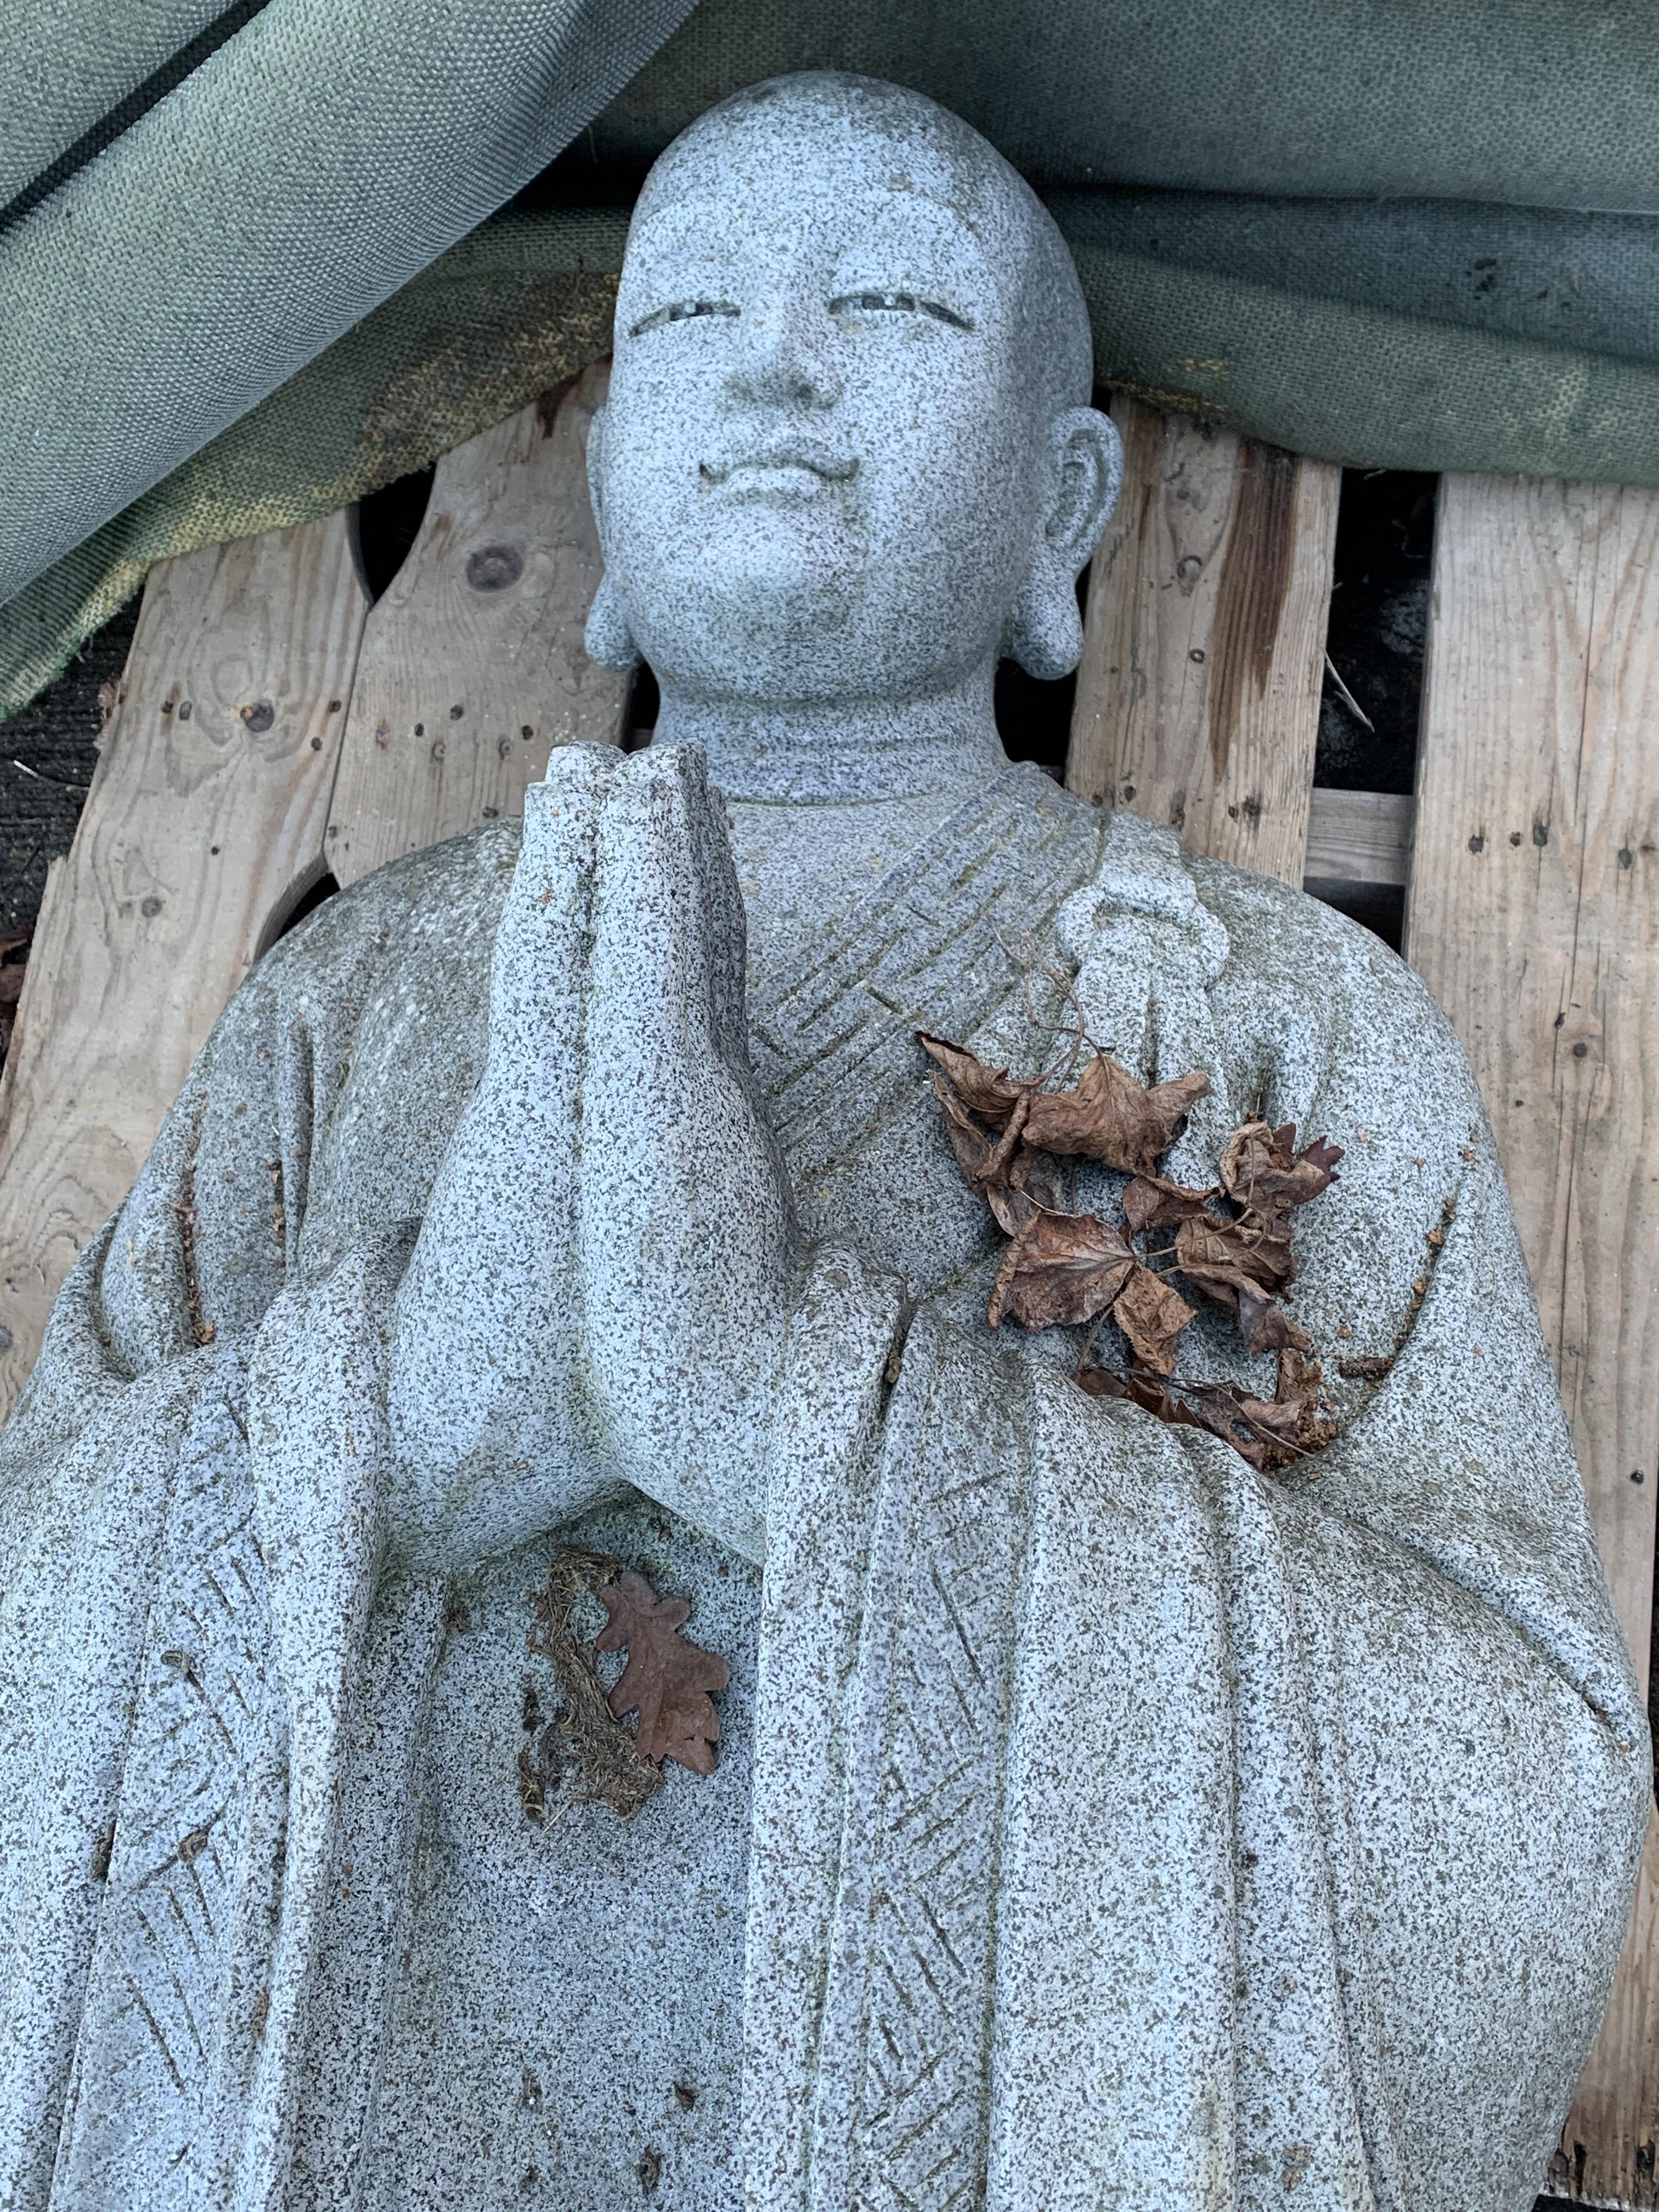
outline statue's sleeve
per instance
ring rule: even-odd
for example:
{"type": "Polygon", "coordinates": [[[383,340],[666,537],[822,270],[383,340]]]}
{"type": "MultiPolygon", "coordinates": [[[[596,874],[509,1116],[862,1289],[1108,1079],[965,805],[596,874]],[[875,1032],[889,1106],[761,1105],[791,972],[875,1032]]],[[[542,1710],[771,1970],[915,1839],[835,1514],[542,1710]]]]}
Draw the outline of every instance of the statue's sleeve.
{"type": "MultiPolygon", "coordinates": [[[[0,2200],[43,2202],[68,2095],[87,1979],[114,1860],[148,1853],[163,1936],[179,1904],[206,1911],[233,1871],[211,1792],[191,1783],[245,1764],[262,1718],[263,1565],[253,1527],[246,1404],[249,1360],[258,1325],[291,1257],[292,1230],[283,1195],[301,1184],[310,1158],[312,1036],[284,998],[278,970],[253,979],[220,1020],[125,1201],[78,1258],[55,1304],[34,1371],[0,1441],[0,2200]],[[145,1698],[173,1711],[141,1793],[156,1813],[154,1832],[117,1838],[115,1816],[132,1753],[134,1717],[145,1698]]],[[[155,2038],[188,2047],[185,2027],[156,2014],[155,1990],[128,1988],[129,2011],[150,2007],[155,2038]]]]}
{"type": "Polygon", "coordinates": [[[1138,2205],[1204,2202],[1198,2163],[1211,2156],[1232,2167],[1233,2201],[1414,2205],[1425,2191],[1471,2208],[1530,2203],[1605,2003],[1639,1858],[1651,1791],[1648,1731],[1590,1531],[1504,1190],[1487,1141],[1468,1166],[1421,1309],[1391,1371],[1328,1451],[1284,1477],[1261,1476],[1218,1440],[1099,1416],[1061,1377],[1040,1379],[1032,1417],[1033,1503],[1007,1774],[1011,1814],[1000,1908],[1001,2130],[1012,2195],[1054,2159],[1076,2181],[1048,2203],[1093,2202],[1074,2145],[1106,2142],[1138,2205]],[[1070,2134],[1034,2084],[1068,2081],[1070,2134]]]}
{"type": "MultiPolygon", "coordinates": [[[[1633,1882],[1652,1786],[1647,1731],[1594,1541],[1495,1152],[1462,1053],[1404,984],[1395,1066],[1351,1053],[1334,1075],[1312,1038],[1287,1055],[1314,1133],[1340,1114],[1359,1158],[1297,1308],[1366,1350],[1374,1328],[1399,1347],[1384,1380],[1348,1391],[1338,1441],[1285,1474],[1260,1474],[1221,1441],[1081,1394],[1066,1376],[921,1314],[910,1328],[873,1444],[845,1462],[874,1469],[854,1596],[832,1601],[829,1507],[799,1501],[769,1527],[768,1704],[757,1743],[750,2017],[767,2025],[745,2091],[746,2151],[762,2202],[831,2206],[976,2191],[992,2212],[1124,2205],[1153,2212],[1296,2203],[1323,2212],[1443,2201],[1487,2212],[1530,2203],[1605,2001],[1633,1882]],[[829,1699],[845,1730],[824,1813],[807,1820],[801,1730],[829,1699]],[[790,2012],[788,1961],[802,1990],[808,1925],[828,1972],[790,2012]],[[1381,1172],[1359,1141],[1394,1107],[1381,1172]],[[830,1682],[842,1610],[858,1644],[830,1682]]],[[[830,1362],[843,1379],[864,1370],[844,1348],[830,1362]]]]}

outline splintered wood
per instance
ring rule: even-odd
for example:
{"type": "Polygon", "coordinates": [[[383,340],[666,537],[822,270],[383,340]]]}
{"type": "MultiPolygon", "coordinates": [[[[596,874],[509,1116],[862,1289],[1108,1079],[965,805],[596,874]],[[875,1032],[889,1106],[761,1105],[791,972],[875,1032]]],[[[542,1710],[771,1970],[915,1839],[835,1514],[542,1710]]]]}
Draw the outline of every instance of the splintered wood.
{"type": "Polygon", "coordinates": [[[1111,410],[1125,442],[1125,480],[1115,514],[1093,563],[1066,781],[1079,794],[1176,827],[1187,848],[1300,884],[1303,879],[1341,471],[1119,396],[1111,410]]]}
{"type": "Polygon", "coordinates": [[[123,684],[72,847],[50,873],[14,1042],[0,1085],[0,1412],[8,1413],[35,1358],[54,1295],[78,1252],[125,1194],[214,1020],[264,946],[271,922],[322,867],[325,828],[366,606],[344,514],[177,557],[152,570],[123,684]]]}
{"type": "Polygon", "coordinates": [[[631,680],[596,666],[582,652],[583,629],[602,567],[585,476],[586,434],[607,387],[608,364],[592,366],[557,398],[544,398],[441,459],[416,542],[368,623],[328,838],[330,868],[343,886],[398,856],[500,816],[522,814],[525,789],[544,775],[553,746],[580,739],[622,740],[631,680]]]}
{"type": "MultiPolygon", "coordinates": [[[[1617,1608],[1642,1682],[1648,1676],[1658,1461],[1659,1182],[1653,1158],[1659,1114],[1659,492],[1449,477],[1440,492],[1407,949],[1469,1049],[1492,1118],[1617,1608]]],[[[1652,2205],[1659,2097],[1659,1976],[1652,1943],[1659,1915],[1659,1844],[1651,1831],[1636,1912],[1609,2014],[1567,2124],[1551,2186],[1593,2202],[1652,2205]]]]}

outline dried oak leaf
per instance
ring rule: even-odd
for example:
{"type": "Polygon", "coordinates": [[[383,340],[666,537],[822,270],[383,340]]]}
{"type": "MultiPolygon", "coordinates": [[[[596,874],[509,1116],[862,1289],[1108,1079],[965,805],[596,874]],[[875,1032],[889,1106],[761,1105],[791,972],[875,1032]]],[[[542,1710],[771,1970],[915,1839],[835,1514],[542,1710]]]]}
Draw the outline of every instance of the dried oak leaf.
{"type": "Polygon", "coordinates": [[[628,1651],[627,1665],[607,1699],[615,1717],[637,1707],[637,1744],[641,1755],[653,1759],[672,1759],[702,1776],[714,1772],[720,1724],[709,1693],[726,1686],[730,1670],[725,1660],[686,1641],[678,1632],[690,1615],[690,1602],[684,1597],[659,1597],[643,1576],[628,1571],[596,1590],[609,1616],[594,1644],[599,1652],[628,1651]]]}
{"type": "Polygon", "coordinates": [[[1108,1054],[1097,1054],[1070,1091],[1035,1093],[1023,1137],[1029,1146],[1056,1155],[1088,1157],[1130,1175],[1151,1176],[1158,1157],[1170,1147],[1194,1103],[1210,1091],[1209,1078],[1200,1071],[1149,1088],[1108,1054]]]}
{"type": "Polygon", "coordinates": [[[1194,1317],[1194,1310],[1171,1286],[1146,1266],[1137,1265],[1112,1306],[1113,1317],[1127,1339],[1137,1364],[1164,1376],[1173,1372],[1175,1346],[1180,1334],[1194,1317]]]}
{"type": "Polygon", "coordinates": [[[1264,1121],[1244,1123],[1230,1139],[1219,1162],[1219,1178],[1229,1196],[1247,1210],[1267,1217],[1318,1198],[1336,1179],[1335,1168],[1343,1157],[1342,1150],[1319,1138],[1298,1154],[1294,1150],[1297,1131],[1294,1123],[1274,1129],[1264,1121]]]}
{"type": "Polygon", "coordinates": [[[1111,1305],[1138,1262],[1121,1231],[1091,1214],[1077,1215],[1037,1211],[1015,1233],[998,1270],[988,1310],[988,1323],[994,1329],[1006,1316],[1030,1330],[1089,1322],[1111,1305]]]}
{"type": "Polygon", "coordinates": [[[1160,1227],[1177,1225],[1181,1221],[1204,1215],[1208,1202],[1218,1194],[1214,1188],[1199,1192],[1155,1176],[1136,1176],[1124,1189],[1121,1203],[1130,1234],[1137,1237],[1160,1227]]]}

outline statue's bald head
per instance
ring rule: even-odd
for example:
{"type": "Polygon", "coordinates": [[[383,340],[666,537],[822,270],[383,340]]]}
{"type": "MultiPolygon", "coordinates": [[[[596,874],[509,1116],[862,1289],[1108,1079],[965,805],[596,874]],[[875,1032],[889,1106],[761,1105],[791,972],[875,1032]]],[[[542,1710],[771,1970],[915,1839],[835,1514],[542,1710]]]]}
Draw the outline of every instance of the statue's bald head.
{"type": "Polygon", "coordinates": [[[933,100],[897,84],[841,72],[811,71],[768,80],[731,96],[698,118],[663,153],[647,179],[634,216],[635,232],[675,200],[730,191],[735,167],[766,176],[781,195],[807,170],[826,179],[854,165],[881,173],[892,192],[922,196],[956,215],[974,234],[1011,298],[1025,386],[1034,410],[1048,417],[1091,401],[1093,340],[1074,262],[1057,226],[1025,179],[973,127],[933,100]]]}
{"type": "Polygon", "coordinates": [[[817,71],[757,85],[707,112],[667,149],[651,173],[635,212],[619,292],[611,403],[594,444],[593,482],[609,577],[593,629],[596,647],[614,659],[630,633],[667,681],[759,697],[787,683],[803,697],[939,685],[1008,649],[1042,675],[1072,664],[1079,641],[1072,581],[1103,527],[1116,482],[1111,426],[1089,409],[1092,345],[1078,276],[1056,227],[1023,179],[970,127],[921,94],[865,78],[817,71]]]}

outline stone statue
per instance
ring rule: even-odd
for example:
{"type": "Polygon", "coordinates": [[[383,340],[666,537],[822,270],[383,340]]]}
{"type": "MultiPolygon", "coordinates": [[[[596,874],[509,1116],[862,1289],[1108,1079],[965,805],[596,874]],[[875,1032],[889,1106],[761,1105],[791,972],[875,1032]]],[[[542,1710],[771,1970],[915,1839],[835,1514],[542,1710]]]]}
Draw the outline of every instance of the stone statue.
{"type": "MultiPolygon", "coordinates": [[[[262,962],[218,1024],[132,1193],[64,1286],[38,1370],[3,1443],[0,2203],[9,2208],[683,2208],[689,2212],[1218,2212],[1230,2207],[1518,2209],[1530,2201],[1607,1994],[1650,1798],[1646,1723],[1609,1605],[1489,1133],[1464,1059],[1423,988],[1373,938],[1289,889],[1182,854],[1170,833],[1091,809],[1000,750],[991,702],[1000,654],[1053,677],[1079,651],[1074,580],[1103,528],[1118,475],[1075,273],[1030,191],[956,118],[891,86],[822,75],[764,84],[708,114],[658,162],[635,216],[592,475],[606,566],[589,649],[658,672],[663,715],[648,750],[558,752],[525,815],[410,857],[324,906],[262,962]],[[1340,1178],[1299,1221],[1295,1322],[1323,1356],[1334,1441],[1264,1473],[1222,1437],[1076,1387],[1079,1330],[987,1324],[1005,1237],[956,1158],[917,1030],[1035,1077],[1073,1016],[1133,1076],[1207,1079],[1159,1172],[1210,1187],[1231,1133],[1256,1115],[1342,1147],[1340,1178]],[[641,1694],[637,1737],[581,1698],[647,1650],[705,1653],[679,1758],[641,1694]],[[592,1745],[633,1777],[620,1808],[592,1745]]],[[[1274,1364],[1215,1306],[1182,1334],[1176,1375],[1272,1395],[1274,1364]]],[[[1077,1208],[1110,1213],[1126,1178],[1085,1159],[1077,1208]]]]}

